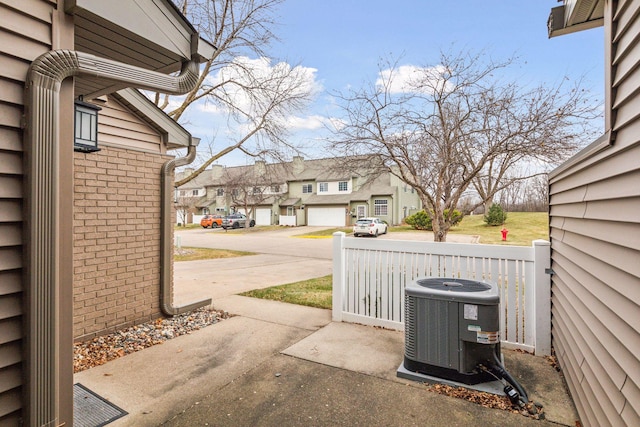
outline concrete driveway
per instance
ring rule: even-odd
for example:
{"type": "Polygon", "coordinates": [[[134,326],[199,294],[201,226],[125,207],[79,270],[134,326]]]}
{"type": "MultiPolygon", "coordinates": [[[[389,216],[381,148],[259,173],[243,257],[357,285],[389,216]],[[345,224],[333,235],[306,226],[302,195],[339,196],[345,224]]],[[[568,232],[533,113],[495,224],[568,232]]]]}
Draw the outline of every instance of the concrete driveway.
{"type": "MultiPolygon", "coordinates": [[[[301,236],[320,230],[324,230],[330,227],[285,227],[266,231],[252,230],[244,232],[236,230],[226,232],[222,229],[200,229],[178,230],[174,233],[183,246],[189,246],[249,251],[258,253],[298,257],[332,259],[332,238],[306,238],[301,236]]],[[[427,231],[421,232],[391,232],[387,234],[378,236],[377,239],[394,240],[433,241],[433,234],[427,231]]],[[[450,234],[446,237],[448,242],[459,243],[478,243],[478,236],[450,234]]],[[[360,237],[357,239],[373,239],[373,237],[360,237]]],[[[354,238],[352,234],[348,233],[347,238],[354,238]]]]}
{"type": "Polygon", "coordinates": [[[247,232],[236,230],[226,232],[222,229],[203,229],[179,230],[175,232],[175,236],[180,239],[182,246],[188,246],[248,251],[263,254],[267,254],[330,260],[332,258],[331,251],[331,238],[324,238],[318,239],[294,237],[317,230],[321,230],[326,227],[283,227],[278,229],[265,231],[251,230],[247,232]]]}
{"type": "Polygon", "coordinates": [[[214,305],[232,308],[233,295],[241,292],[284,284],[325,276],[332,273],[331,238],[317,239],[297,238],[293,236],[311,231],[311,227],[302,228],[283,228],[272,231],[226,232],[221,229],[217,230],[199,229],[175,232],[184,247],[197,247],[249,251],[257,254],[233,258],[183,262],[174,263],[175,302],[179,306],[211,297],[214,305]]]}
{"type": "MultiPolygon", "coordinates": [[[[302,236],[328,227],[284,227],[272,230],[260,231],[259,229],[226,231],[222,229],[201,229],[179,230],[175,232],[176,240],[184,247],[197,247],[235,250],[252,252],[256,255],[226,259],[180,262],[174,264],[175,303],[179,306],[212,297],[214,307],[223,302],[228,305],[228,297],[241,292],[295,282],[332,274],[332,238],[306,238],[302,236]]],[[[376,238],[384,240],[412,240],[433,241],[433,235],[429,232],[391,232],[376,238]]],[[[476,243],[476,236],[456,235],[449,235],[447,241],[461,243],[476,243]]],[[[372,237],[360,237],[357,239],[372,239],[372,237]]]]}

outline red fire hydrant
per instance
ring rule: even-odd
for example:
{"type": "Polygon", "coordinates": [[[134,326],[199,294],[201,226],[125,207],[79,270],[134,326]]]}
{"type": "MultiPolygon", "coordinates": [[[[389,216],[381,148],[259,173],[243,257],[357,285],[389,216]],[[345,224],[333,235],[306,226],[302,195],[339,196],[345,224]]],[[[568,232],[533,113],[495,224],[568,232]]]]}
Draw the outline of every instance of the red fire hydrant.
{"type": "Polygon", "coordinates": [[[502,240],[505,241],[507,240],[508,229],[507,231],[506,227],[503,227],[501,231],[502,235],[502,240]]]}

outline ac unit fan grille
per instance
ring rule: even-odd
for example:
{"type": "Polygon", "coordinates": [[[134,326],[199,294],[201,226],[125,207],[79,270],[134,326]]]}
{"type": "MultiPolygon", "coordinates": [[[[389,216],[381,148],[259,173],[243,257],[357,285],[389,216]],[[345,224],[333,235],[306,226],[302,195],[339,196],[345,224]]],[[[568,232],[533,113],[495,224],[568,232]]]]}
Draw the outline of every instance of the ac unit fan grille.
{"type": "Polygon", "coordinates": [[[407,297],[405,300],[405,356],[416,359],[416,338],[417,334],[416,325],[415,298],[407,297]]]}
{"type": "Polygon", "coordinates": [[[420,286],[436,290],[459,292],[480,292],[489,290],[492,288],[489,284],[467,279],[453,279],[431,278],[424,279],[416,280],[416,284],[420,286]]]}

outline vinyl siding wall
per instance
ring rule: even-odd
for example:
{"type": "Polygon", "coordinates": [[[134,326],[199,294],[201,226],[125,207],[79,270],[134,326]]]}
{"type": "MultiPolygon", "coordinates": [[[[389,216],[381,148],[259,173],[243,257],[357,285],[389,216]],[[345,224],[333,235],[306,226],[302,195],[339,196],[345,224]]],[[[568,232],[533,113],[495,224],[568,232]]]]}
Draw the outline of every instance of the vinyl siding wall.
{"type": "Polygon", "coordinates": [[[568,168],[558,170],[550,177],[550,219],[552,252],[553,344],[584,426],[640,426],[640,113],[640,3],[633,1],[607,2],[606,7],[618,8],[609,12],[609,20],[604,23],[612,29],[610,56],[610,120],[615,141],[612,146],[573,162],[568,168]]]}
{"type": "Polygon", "coordinates": [[[159,134],[117,102],[110,100],[101,109],[99,119],[99,153],[75,153],[74,224],[74,339],[81,340],[161,316],[159,304],[160,274],[160,172],[162,164],[170,158],[159,153],[163,150],[159,134]]]}
{"type": "Polygon", "coordinates": [[[24,333],[22,259],[23,195],[23,138],[21,127],[24,100],[23,95],[27,71],[31,62],[41,54],[51,49],[52,13],[54,2],[35,0],[0,0],[0,425],[18,425],[21,418],[23,375],[22,365],[23,343],[21,339],[24,333]]]}
{"type": "Polygon", "coordinates": [[[115,147],[125,148],[140,151],[146,151],[152,153],[165,153],[165,147],[162,142],[162,138],[157,131],[110,96],[100,98],[108,100],[106,103],[94,102],[103,109],[99,113],[99,124],[100,144],[115,147]]]}

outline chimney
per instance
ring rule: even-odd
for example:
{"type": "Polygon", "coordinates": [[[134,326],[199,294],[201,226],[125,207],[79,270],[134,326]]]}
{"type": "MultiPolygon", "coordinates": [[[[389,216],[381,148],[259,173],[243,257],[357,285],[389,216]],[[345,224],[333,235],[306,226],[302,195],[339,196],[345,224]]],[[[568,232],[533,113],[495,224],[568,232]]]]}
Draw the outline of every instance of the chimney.
{"type": "Polygon", "coordinates": [[[266,175],[266,164],[264,160],[256,160],[254,166],[254,173],[256,177],[262,177],[266,175]]]}
{"type": "Polygon", "coordinates": [[[191,175],[194,171],[194,169],[192,168],[184,168],[181,170],[176,172],[176,180],[181,179],[182,179],[191,175]]]}
{"type": "Polygon", "coordinates": [[[292,164],[293,174],[296,175],[302,173],[304,170],[304,158],[301,156],[295,156],[294,155],[292,164]]]}
{"type": "Polygon", "coordinates": [[[211,168],[212,172],[212,178],[215,179],[220,179],[222,176],[224,167],[223,166],[218,164],[214,164],[211,168]]]}

